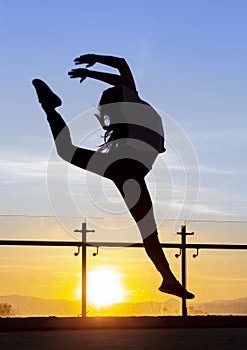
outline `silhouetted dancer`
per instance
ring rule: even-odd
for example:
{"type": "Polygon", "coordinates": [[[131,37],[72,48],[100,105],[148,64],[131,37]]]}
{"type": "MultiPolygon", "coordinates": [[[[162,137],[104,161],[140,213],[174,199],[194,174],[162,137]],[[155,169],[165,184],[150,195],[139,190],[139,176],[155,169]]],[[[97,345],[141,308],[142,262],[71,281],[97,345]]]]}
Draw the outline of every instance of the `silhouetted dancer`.
{"type": "Polygon", "coordinates": [[[161,118],[151,106],[139,97],[131,71],[125,59],[116,57],[91,54],[86,54],[74,59],[75,64],[87,64],[87,68],[99,63],[118,69],[120,74],[113,74],[89,70],[85,68],[73,69],[68,73],[71,78],[80,78],[80,83],[88,77],[105,82],[113,86],[103,92],[99,104],[99,112],[96,116],[105,131],[104,142],[96,151],[76,147],[72,142],[69,129],[65,122],[55,109],[63,104],[58,96],[54,94],[44,82],[34,78],[33,83],[42,107],[46,114],[56,146],[58,155],[66,161],[78,167],[105,177],[113,181],[120,192],[141,233],[146,252],[163,278],[159,291],[190,299],[194,298],[193,294],[189,292],[177,281],[170,268],[159,241],[152,203],[145,181],[145,177],[151,169],[158,154],[164,152],[164,135],[161,118]]]}

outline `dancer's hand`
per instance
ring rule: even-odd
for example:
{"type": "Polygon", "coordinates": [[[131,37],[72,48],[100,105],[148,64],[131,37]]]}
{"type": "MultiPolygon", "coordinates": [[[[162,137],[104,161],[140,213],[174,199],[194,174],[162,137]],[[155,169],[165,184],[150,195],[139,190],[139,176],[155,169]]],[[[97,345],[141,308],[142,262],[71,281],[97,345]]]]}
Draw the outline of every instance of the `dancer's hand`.
{"type": "Polygon", "coordinates": [[[94,65],[97,61],[96,56],[95,54],[84,54],[86,55],[81,55],[81,56],[74,59],[75,64],[87,64],[86,67],[90,67],[94,65]]]}
{"type": "Polygon", "coordinates": [[[71,78],[80,78],[80,83],[82,83],[88,76],[87,71],[88,73],[88,70],[84,68],[79,68],[81,69],[72,69],[72,70],[68,72],[68,74],[70,77],[71,78]]]}

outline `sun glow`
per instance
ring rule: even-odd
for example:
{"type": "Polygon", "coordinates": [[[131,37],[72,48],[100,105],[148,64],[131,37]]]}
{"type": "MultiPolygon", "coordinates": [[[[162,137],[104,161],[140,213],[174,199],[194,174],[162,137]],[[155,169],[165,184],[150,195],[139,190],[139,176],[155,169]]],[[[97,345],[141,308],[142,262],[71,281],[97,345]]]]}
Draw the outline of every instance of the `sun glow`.
{"type": "MultiPolygon", "coordinates": [[[[98,308],[105,307],[114,304],[119,303],[124,301],[126,296],[126,291],[122,282],[122,277],[120,273],[108,267],[104,267],[93,271],[89,271],[87,274],[87,302],[98,308]]],[[[80,288],[77,288],[78,293],[80,288]]]]}

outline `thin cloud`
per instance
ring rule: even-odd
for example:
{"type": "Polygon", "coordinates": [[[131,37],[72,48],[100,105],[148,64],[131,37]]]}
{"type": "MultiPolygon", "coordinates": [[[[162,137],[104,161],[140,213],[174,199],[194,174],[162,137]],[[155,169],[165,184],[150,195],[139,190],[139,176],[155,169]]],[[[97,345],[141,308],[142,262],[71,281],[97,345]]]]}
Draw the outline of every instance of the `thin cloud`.
{"type": "Polygon", "coordinates": [[[228,175],[232,176],[245,175],[247,174],[247,172],[242,170],[234,169],[226,169],[213,167],[207,166],[202,165],[204,166],[200,166],[200,172],[202,173],[216,175],[228,175]]]}

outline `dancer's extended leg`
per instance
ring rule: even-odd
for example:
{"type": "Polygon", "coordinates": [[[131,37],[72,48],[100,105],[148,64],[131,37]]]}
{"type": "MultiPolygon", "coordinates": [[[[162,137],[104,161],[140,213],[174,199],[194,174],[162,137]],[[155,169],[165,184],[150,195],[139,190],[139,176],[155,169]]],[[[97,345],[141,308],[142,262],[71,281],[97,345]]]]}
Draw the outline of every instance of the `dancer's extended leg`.
{"type": "Polygon", "coordinates": [[[55,143],[58,155],[64,160],[78,167],[82,168],[100,175],[104,177],[104,172],[106,161],[106,155],[95,151],[78,147],[73,144],[71,138],[69,129],[67,125],[59,113],[54,109],[62,104],[62,102],[58,96],[52,92],[50,88],[42,81],[38,79],[34,79],[33,84],[36,90],[38,97],[40,103],[43,109],[46,114],[55,143]]]}

